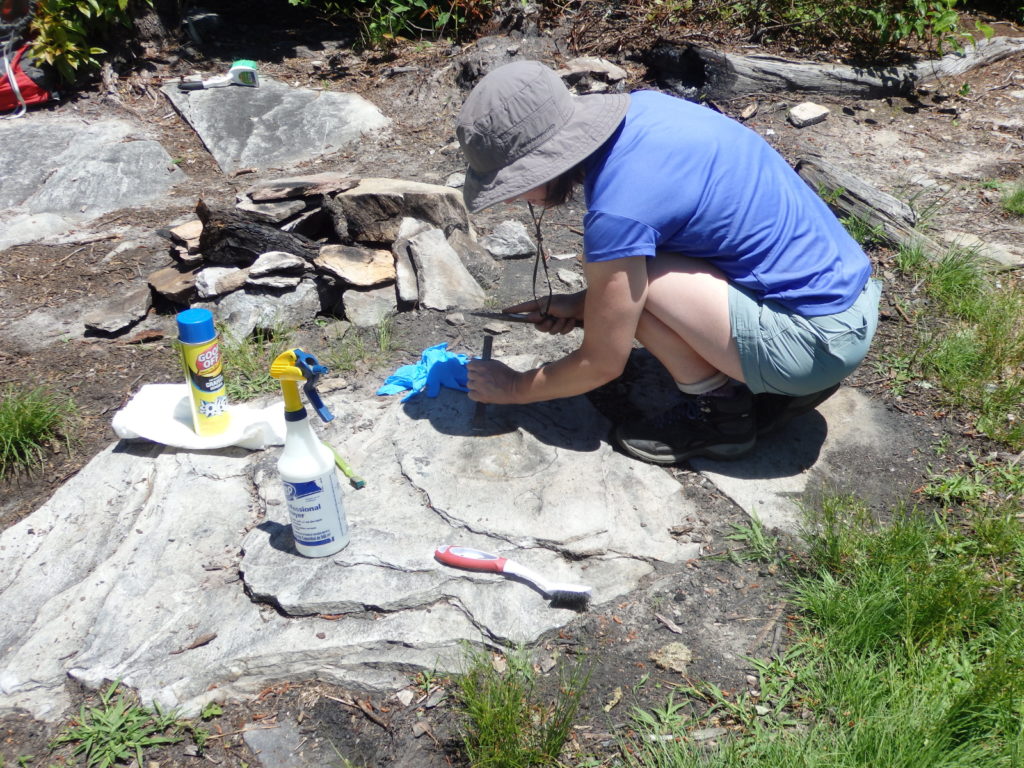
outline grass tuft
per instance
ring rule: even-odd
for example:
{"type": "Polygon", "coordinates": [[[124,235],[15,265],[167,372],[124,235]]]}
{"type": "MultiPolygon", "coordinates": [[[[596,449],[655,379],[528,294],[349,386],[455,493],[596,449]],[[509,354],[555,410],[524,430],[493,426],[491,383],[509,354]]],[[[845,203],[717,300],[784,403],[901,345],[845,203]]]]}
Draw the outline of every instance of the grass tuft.
{"type": "Polygon", "coordinates": [[[223,334],[221,343],[224,360],[225,388],[230,402],[244,402],[265,394],[279,391],[280,383],[271,377],[269,371],[271,364],[276,357],[293,346],[294,330],[278,324],[270,330],[257,332],[240,338],[228,333],[223,334]]]}
{"type": "Polygon", "coordinates": [[[28,390],[9,385],[0,392],[0,480],[4,479],[10,471],[18,469],[29,471],[39,468],[42,464],[47,444],[53,441],[62,441],[69,446],[67,434],[69,424],[76,412],[75,403],[70,399],[59,396],[40,387],[28,390]]]}
{"type": "Polygon", "coordinates": [[[496,666],[489,652],[467,648],[467,670],[457,678],[457,700],[464,717],[463,743],[469,764],[475,768],[525,768],[557,765],[559,754],[569,738],[571,727],[589,679],[589,671],[582,661],[564,662],[559,666],[558,690],[544,698],[538,689],[537,679],[527,651],[521,648],[503,657],[503,665],[496,666]]]}
{"type": "Polygon", "coordinates": [[[1020,182],[1004,190],[1002,201],[1003,209],[1014,215],[1024,217],[1024,182],[1020,182]]]}

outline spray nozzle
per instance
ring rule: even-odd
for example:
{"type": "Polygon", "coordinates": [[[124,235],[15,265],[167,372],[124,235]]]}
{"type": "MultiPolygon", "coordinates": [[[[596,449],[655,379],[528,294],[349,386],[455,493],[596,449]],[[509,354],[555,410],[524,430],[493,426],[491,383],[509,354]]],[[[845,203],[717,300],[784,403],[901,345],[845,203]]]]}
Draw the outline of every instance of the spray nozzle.
{"type": "Polygon", "coordinates": [[[328,372],[327,368],[320,363],[315,356],[297,348],[281,353],[271,364],[270,375],[282,382],[286,412],[295,412],[303,409],[298,394],[298,382],[304,382],[303,389],[307,398],[323,421],[328,422],[335,418],[323,402],[316,389],[316,384],[320,376],[328,372]]]}

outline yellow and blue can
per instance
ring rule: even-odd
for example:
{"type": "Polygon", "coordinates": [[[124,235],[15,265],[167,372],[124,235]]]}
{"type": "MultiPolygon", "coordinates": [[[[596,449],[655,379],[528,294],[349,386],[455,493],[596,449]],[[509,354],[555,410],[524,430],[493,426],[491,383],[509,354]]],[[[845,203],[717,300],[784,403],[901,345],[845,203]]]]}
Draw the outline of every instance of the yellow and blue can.
{"type": "Polygon", "coordinates": [[[228,398],[226,394],[221,351],[212,313],[208,309],[194,308],[177,314],[178,343],[182,364],[189,389],[193,426],[197,435],[206,436],[220,434],[228,428],[230,417],[228,398]]]}

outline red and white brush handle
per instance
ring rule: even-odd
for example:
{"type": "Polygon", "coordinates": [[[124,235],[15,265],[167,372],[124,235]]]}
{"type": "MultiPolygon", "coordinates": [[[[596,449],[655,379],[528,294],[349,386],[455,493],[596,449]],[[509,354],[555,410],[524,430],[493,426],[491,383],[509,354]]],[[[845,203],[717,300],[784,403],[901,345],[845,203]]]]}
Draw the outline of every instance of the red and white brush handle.
{"type": "Polygon", "coordinates": [[[435,550],[435,558],[446,565],[467,570],[485,572],[504,573],[508,560],[503,557],[470,548],[447,545],[442,545],[435,550]]]}

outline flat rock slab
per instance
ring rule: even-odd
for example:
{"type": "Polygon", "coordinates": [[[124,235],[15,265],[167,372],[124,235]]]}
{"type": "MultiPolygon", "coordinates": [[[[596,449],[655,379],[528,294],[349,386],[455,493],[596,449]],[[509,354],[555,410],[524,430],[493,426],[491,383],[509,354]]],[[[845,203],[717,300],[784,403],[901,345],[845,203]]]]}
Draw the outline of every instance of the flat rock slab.
{"type": "Polygon", "coordinates": [[[173,185],[183,180],[184,175],[159,143],[146,137],[140,127],[123,120],[106,120],[88,123],[79,119],[35,113],[24,119],[0,122],[0,166],[3,170],[3,183],[0,190],[0,250],[16,244],[30,242],[67,231],[77,224],[116,210],[143,206],[163,197],[173,185]]]}
{"type": "Polygon", "coordinates": [[[339,449],[368,485],[345,493],[353,543],[333,557],[310,561],[294,553],[275,467],[276,451],[250,454],[237,449],[194,454],[149,444],[117,444],[104,451],[32,515],[0,534],[0,706],[2,712],[22,707],[38,717],[56,721],[68,708],[67,677],[94,689],[118,678],[148,700],[195,715],[210,700],[254,694],[273,681],[316,679],[364,690],[387,691],[401,688],[416,669],[457,670],[462,642],[531,642],[565,624],[576,614],[553,607],[530,586],[494,575],[455,571],[432,560],[435,547],[444,543],[468,545],[514,557],[554,578],[590,584],[599,605],[628,592],[661,561],[678,562],[698,556],[700,545],[676,542],[667,529],[696,511],[667,473],[616,454],[601,438],[608,426],[583,398],[518,409],[488,408],[488,430],[478,435],[469,429],[475,405],[463,394],[444,389],[437,399],[370,398],[339,394],[327,399],[337,418],[319,433],[339,449]]]}
{"type": "Polygon", "coordinates": [[[335,153],[364,135],[387,127],[391,121],[375,106],[356,94],[296,88],[262,77],[258,88],[234,86],[205,90],[181,92],[176,83],[166,84],[161,90],[193,128],[225,174],[242,169],[286,168],[308,160],[335,153]]]}
{"type": "Polygon", "coordinates": [[[816,410],[798,417],[772,435],[759,439],[756,451],[735,462],[692,461],[692,465],[713,482],[720,490],[749,515],[758,517],[765,526],[794,534],[799,533],[802,522],[801,500],[808,491],[856,492],[860,497],[891,504],[908,490],[894,486],[893,477],[903,474],[899,465],[915,454],[919,441],[900,424],[895,415],[854,388],[843,387],[816,410]]]}

